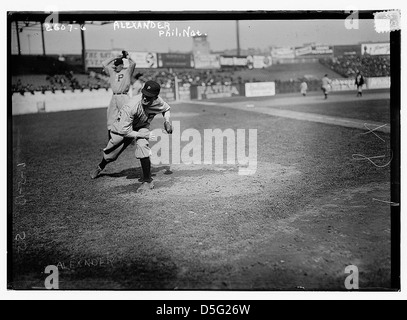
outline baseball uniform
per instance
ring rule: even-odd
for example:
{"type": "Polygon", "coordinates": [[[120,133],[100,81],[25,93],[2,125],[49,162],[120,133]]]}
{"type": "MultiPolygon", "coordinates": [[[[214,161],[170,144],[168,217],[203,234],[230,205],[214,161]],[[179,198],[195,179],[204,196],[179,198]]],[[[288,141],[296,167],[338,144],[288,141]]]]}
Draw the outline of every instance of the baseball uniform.
{"type": "Polygon", "coordinates": [[[304,82],[306,81],[302,82],[300,86],[300,90],[301,94],[305,96],[307,92],[308,87],[306,82],[304,82]]]}
{"type": "MultiPolygon", "coordinates": [[[[133,138],[128,136],[131,132],[135,131],[148,135],[151,122],[157,114],[166,112],[170,110],[170,106],[160,97],[154,100],[151,106],[144,106],[141,101],[142,95],[137,95],[126,102],[120,111],[115,121],[111,126],[111,137],[106,148],[104,150],[104,157],[107,162],[115,161],[117,158],[127,147],[133,140],[133,138]]],[[[147,138],[136,138],[136,149],[135,154],[137,159],[145,158],[150,156],[151,152],[147,138]]]]}
{"type": "Polygon", "coordinates": [[[362,96],[362,90],[364,83],[364,77],[359,73],[358,73],[355,79],[355,84],[357,87],[357,88],[358,94],[357,92],[357,97],[362,96]]]}
{"type": "Polygon", "coordinates": [[[330,88],[332,81],[326,76],[325,75],[322,79],[322,84],[321,88],[325,96],[325,100],[327,98],[329,90],[330,90],[330,88]]]}
{"type": "Polygon", "coordinates": [[[109,81],[113,94],[109,105],[107,111],[107,127],[110,131],[112,123],[116,120],[118,113],[122,107],[129,99],[128,92],[130,88],[131,82],[131,76],[134,71],[135,67],[135,63],[129,60],[129,67],[118,72],[114,70],[111,64],[107,65],[104,69],[109,76],[109,81]]]}

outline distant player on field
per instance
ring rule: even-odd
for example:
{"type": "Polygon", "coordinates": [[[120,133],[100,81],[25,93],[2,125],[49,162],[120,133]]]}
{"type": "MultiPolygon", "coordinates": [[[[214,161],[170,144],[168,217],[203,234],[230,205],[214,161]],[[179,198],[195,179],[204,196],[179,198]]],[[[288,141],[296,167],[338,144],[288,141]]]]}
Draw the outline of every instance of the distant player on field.
{"type": "Polygon", "coordinates": [[[328,74],[325,74],[321,81],[322,81],[322,85],[321,88],[323,92],[325,97],[324,99],[327,99],[329,90],[330,90],[331,86],[332,80],[328,78],[328,74]]]}
{"type": "Polygon", "coordinates": [[[357,97],[362,97],[362,90],[364,83],[364,78],[362,74],[358,71],[356,76],[355,79],[355,84],[357,87],[357,97]]]}
{"type": "Polygon", "coordinates": [[[94,172],[91,173],[91,179],[97,178],[109,162],[115,161],[122,152],[135,140],[136,146],[135,156],[140,160],[143,174],[142,185],[137,192],[155,188],[151,176],[151,163],[150,159],[151,153],[148,140],[154,140],[155,138],[149,130],[150,124],[153,119],[157,114],[161,113],[164,118],[164,128],[168,134],[172,134],[172,127],[170,121],[170,106],[159,96],[160,86],[156,81],[147,81],[142,90],[142,94],[131,98],[121,109],[116,120],[111,126],[110,139],[107,146],[103,151],[103,158],[94,172]]]}
{"type": "Polygon", "coordinates": [[[122,107],[128,100],[130,98],[128,94],[131,82],[131,78],[134,71],[135,65],[134,61],[132,61],[127,51],[122,51],[122,55],[115,58],[111,58],[104,61],[102,65],[105,71],[109,77],[109,81],[113,94],[109,105],[107,111],[107,121],[108,137],[110,140],[110,135],[111,127],[113,123],[117,118],[118,113],[122,107]],[[125,68],[125,64],[129,64],[125,68]]]}
{"type": "Polygon", "coordinates": [[[300,91],[303,96],[306,96],[308,87],[307,83],[304,79],[300,85],[300,91]]]}

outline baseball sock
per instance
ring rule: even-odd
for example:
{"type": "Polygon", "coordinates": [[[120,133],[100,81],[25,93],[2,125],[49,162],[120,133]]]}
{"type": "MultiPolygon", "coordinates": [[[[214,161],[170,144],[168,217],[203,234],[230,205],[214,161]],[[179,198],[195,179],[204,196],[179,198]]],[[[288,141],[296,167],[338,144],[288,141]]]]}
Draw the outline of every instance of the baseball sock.
{"type": "Polygon", "coordinates": [[[147,158],[141,158],[140,160],[143,173],[143,175],[144,181],[149,182],[153,181],[152,180],[151,175],[151,162],[149,157],[145,157],[147,158]]]}
{"type": "Polygon", "coordinates": [[[99,165],[100,169],[102,169],[103,170],[106,166],[108,162],[103,158],[99,165]]]}

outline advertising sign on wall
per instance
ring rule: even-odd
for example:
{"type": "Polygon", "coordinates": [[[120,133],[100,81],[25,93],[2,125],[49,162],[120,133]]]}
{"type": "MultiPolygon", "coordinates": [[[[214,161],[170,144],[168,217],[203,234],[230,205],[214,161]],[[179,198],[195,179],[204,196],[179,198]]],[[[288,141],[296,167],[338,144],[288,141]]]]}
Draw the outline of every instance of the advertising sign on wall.
{"type": "Polygon", "coordinates": [[[331,85],[332,91],[349,91],[354,90],[356,89],[355,84],[355,79],[333,79],[331,85]]]}
{"type": "Polygon", "coordinates": [[[288,47],[280,47],[276,48],[272,48],[271,53],[272,58],[295,58],[295,52],[294,48],[288,47]]]}
{"type": "Polygon", "coordinates": [[[86,50],[85,55],[85,67],[88,68],[102,68],[102,62],[107,59],[113,57],[112,52],[109,50],[86,50]]]}
{"type": "Polygon", "coordinates": [[[194,56],[195,68],[198,69],[219,69],[220,67],[219,55],[209,54],[205,55],[201,54],[200,55],[196,55],[194,56]]]}
{"type": "Polygon", "coordinates": [[[362,44],[361,47],[361,54],[376,55],[390,55],[390,43],[371,43],[369,44],[362,44]]]}
{"type": "Polygon", "coordinates": [[[232,66],[230,67],[237,66],[247,66],[247,58],[245,55],[244,57],[240,56],[220,56],[220,65],[223,66],[232,66]]]}
{"type": "Polygon", "coordinates": [[[247,65],[249,69],[260,69],[270,67],[272,64],[272,60],[271,56],[270,56],[251,55],[247,56],[247,65]]]}
{"type": "Polygon", "coordinates": [[[136,67],[139,68],[157,68],[157,55],[156,53],[148,52],[129,52],[131,59],[136,63],[136,67]]]}
{"type": "Polygon", "coordinates": [[[246,97],[250,97],[269,96],[274,96],[275,94],[275,82],[256,82],[254,83],[245,83],[245,93],[246,97]]]}
{"type": "Polygon", "coordinates": [[[190,54],[174,53],[158,53],[158,67],[161,68],[192,68],[194,67],[194,63],[193,56],[190,54]]]}
{"type": "Polygon", "coordinates": [[[305,46],[307,47],[303,47],[297,48],[295,50],[295,55],[298,56],[312,54],[312,47],[310,46],[305,46]]]}
{"type": "Polygon", "coordinates": [[[240,93],[238,87],[234,85],[215,85],[211,86],[198,86],[197,89],[197,100],[216,98],[230,97],[240,95],[240,93]]]}
{"type": "Polygon", "coordinates": [[[333,52],[333,48],[330,46],[322,45],[318,45],[316,46],[312,46],[312,54],[315,55],[321,55],[332,54],[333,52]]]}
{"type": "Polygon", "coordinates": [[[368,78],[366,83],[368,89],[383,89],[390,88],[390,77],[371,77],[373,78],[368,78]]]}

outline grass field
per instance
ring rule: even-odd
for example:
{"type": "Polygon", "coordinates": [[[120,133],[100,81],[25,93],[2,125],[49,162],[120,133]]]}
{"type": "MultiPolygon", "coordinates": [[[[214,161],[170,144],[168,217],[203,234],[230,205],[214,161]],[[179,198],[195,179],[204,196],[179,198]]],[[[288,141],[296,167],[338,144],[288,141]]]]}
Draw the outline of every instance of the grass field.
{"type": "MultiPolygon", "coordinates": [[[[44,287],[44,270],[47,265],[59,266],[59,289],[160,290],[344,290],[345,267],[352,264],[359,268],[359,288],[385,290],[390,288],[390,206],[387,202],[390,198],[390,136],[385,133],[378,133],[381,139],[357,129],[265,115],[252,110],[239,110],[222,107],[222,103],[232,101],[227,99],[213,105],[181,103],[172,105],[172,121],[180,121],[181,131],[192,127],[203,134],[204,129],[257,129],[257,172],[253,175],[238,175],[238,165],[216,164],[178,164],[153,166],[155,189],[143,194],[136,193],[139,186],[140,165],[134,156],[134,146],[125,151],[117,161],[109,165],[100,178],[91,181],[89,174],[99,162],[106,142],[105,109],[98,109],[18,116],[12,117],[13,171],[13,190],[12,233],[9,238],[13,241],[12,268],[13,281],[8,285],[16,290],[44,287]],[[376,165],[366,160],[355,160],[354,154],[385,157],[375,160],[376,165]]],[[[360,120],[389,121],[389,99],[343,101],[338,97],[324,103],[275,104],[273,98],[257,99],[262,105],[327,115],[353,117],[360,120]]],[[[153,120],[153,128],[162,128],[162,119],[153,120]]],[[[189,142],[181,141],[181,149],[189,142]]]]}

